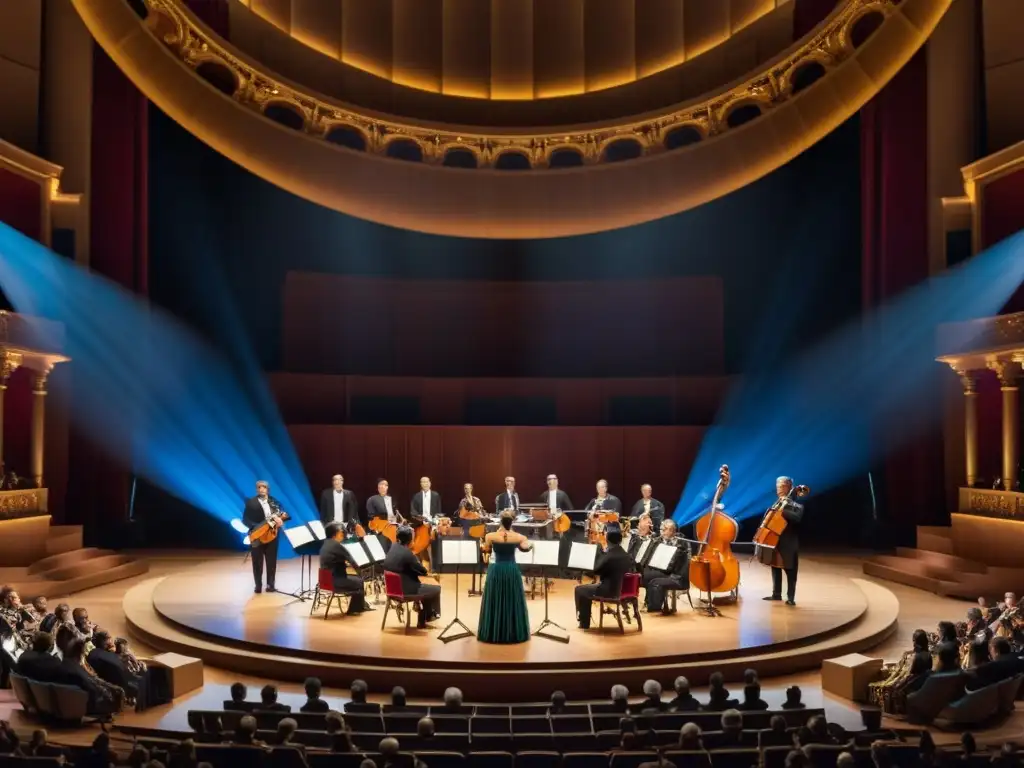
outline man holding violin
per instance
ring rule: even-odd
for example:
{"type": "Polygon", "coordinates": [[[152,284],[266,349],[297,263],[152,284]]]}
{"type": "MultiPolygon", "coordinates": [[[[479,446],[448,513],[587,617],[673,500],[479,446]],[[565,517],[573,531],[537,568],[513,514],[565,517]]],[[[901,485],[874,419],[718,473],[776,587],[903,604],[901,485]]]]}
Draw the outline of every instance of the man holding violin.
{"type": "MultiPolygon", "coordinates": [[[[251,536],[252,532],[265,524],[279,530],[285,517],[278,502],[269,495],[269,484],[263,480],[258,480],[256,484],[257,495],[246,500],[242,517],[243,522],[248,528],[251,536]]],[[[267,592],[274,592],[279,538],[275,536],[268,542],[250,541],[252,565],[255,587],[254,592],[258,594],[262,592],[263,573],[265,561],[267,592]]]]}
{"type": "Polygon", "coordinates": [[[791,477],[781,476],[776,481],[777,505],[787,525],[779,536],[775,549],[776,555],[771,567],[773,588],[772,594],[764,599],[770,601],[782,601],[782,572],[786,573],[787,589],[786,605],[795,606],[795,593],[799,560],[798,555],[799,545],[798,528],[804,513],[804,506],[792,499],[794,484],[791,477]]]}

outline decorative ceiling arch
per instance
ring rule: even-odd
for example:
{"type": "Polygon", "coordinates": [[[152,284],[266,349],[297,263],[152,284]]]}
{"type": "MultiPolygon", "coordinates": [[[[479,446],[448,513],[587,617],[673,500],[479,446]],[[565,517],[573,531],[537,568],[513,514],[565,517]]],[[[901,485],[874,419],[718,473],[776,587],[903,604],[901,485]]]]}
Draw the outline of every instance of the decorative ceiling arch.
{"type": "MultiPolygon", "coordinates": [[[[93,36],[143,93],[193,134],[256,174],[300,196],[342,212],[394,226],[444,235],[505,238],[532,238],[582,234],[633,225],[686,210],[742,187],[779,167],[830,132],[876,94],[927,39],[952,0],[847,0],[816,32],[746,81],[698,102],[638,118],[534,132],[524,129],[504,132],[405,121],[326,101],[247,63],[180,14],[151,21],[159,38],[125,4],[100,0],[72,0],[93,36]],[[435,148],[453,142],[475,144],[486,164],[512,147],[527,153],[536,170],[511,174],[489,167],[472,170],[444,167],[435,148]],[[245,72],[246,86],[228,98],[182,62],[213,52],[245,72]],[[781,75],[824,51],[829,70],[797,95],[778,91],[781,75]],[[372,141],[364,153],[324,141],[319,122],[343,120],[364,128],[372,141]],[[298,132],[261,117],[260,104],[283,97],[299,104],[310,119],[298,132]],[[603,164],[596,149],[612,137],[633,138],[645,148],[641,158],[603,164]],[[755,98],[766,107],[761,117],[728,131],[721,123],[728,105],[741,98],[755,98]],[[851,49],[849,26],[867,7],[885,12],[885,20],[859,49],[851,49]],[[402,162],[383,157],[384,139],[397,133],[414,141],[422,148],[424,163],[402,162]],[[577,145],[588,161],[583,167],[547,169],[547,145],[577,145]],[[693,124],[708,138],[668,152],[657,138],[676,125],[693,124]]],[[[174,7],[173,0],[147,0],[152,8],[174,7]]]]}

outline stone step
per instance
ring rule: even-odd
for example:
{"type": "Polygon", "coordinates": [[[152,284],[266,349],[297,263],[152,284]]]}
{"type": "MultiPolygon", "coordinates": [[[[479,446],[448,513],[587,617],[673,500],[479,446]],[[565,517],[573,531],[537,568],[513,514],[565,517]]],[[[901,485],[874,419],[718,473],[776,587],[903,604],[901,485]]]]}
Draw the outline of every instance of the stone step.
{"type": "Polygon", "coordinates": [[[31,576],[44,574],[50,571],[67,567],[89,560],[108,555],[115,554],[111,551],[90,547],[76,549],[49,556],[34,563],[28,568],[27,575],[31,576]]]}
{"type": "Polygon", "coordinates": [[[898,567],[878,562],[874,559],[864,561],[862,568],[866,575],[911,586],[937,594],[943,594],[942,587],[942,580],[919,574],[905,571],[898,567]]]}
{"type": "Polygon", "coordinates": [[[50,525],[49,536],[46,543],[46,550],[49,555],[56,555],[83,548],[83,528],[79,525],[50,525]]]}
{"type": "Polygon", "coordinates": [[[926,550],[951,555],[955,555],[955,550],[951,527],[927,526],[917,526],[917,549],[926,550]]]}
{"type": "Polygon", "coordinates": [[[940,581],[958,581],[958,570],[934,565],[923,559],[901,557],[897,555],[876,555],[865,562],[865,566],[869,562],[884,566],[910,574],[940,581]]]}
{"type": "Polygon", "coordinates": [[[149,569],[148,562],[126,556],[117,556],[125,561],[114,565],[107,562],[97,569],[76,572],[63,579],[54,579],[33,577],[33,581],[18,585],[22,595],[26,600],[38,595],[45,595],[51,602],[71,594],[117,581],[134,577],[147,573],[149,569]]]}
{"type": "Polygon", "coordinates": [[[896,549],[898,557],[921,560],[939,568],[964,573],[984,573],[988,572],[988,567],[981,563],[941,552],[931,550],[902,547],[896,549]]]}

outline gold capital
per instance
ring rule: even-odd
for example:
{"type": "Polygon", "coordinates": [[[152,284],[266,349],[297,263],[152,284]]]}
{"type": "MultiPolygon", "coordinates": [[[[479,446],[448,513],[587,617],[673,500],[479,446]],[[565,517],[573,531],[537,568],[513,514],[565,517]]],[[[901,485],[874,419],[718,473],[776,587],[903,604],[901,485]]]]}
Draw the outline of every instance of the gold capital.
{"type": "Polygon", "coordinates": [[[965,395],[972,395],[977,393],[977,371],[964,368],[955,364],[951,364],[950,367],[959,377],[965,395]]]}
{"type": "Polygon", "coordinates": [[[1018,380],[1021,374],[1021,365],[1010,360],[995,359],[987,362],[988,368],[996,373],[1001,385],[1001,389],[1018,389],[1018,380]]]}
{"type": "Polygon", "coordinates": [[[47,394],[46,386],[49,373],[48,369],[48,371],[36,372],[33,378],[33,385],[32,390],[34,395],[38,395],[43,396],[47,394]]]}

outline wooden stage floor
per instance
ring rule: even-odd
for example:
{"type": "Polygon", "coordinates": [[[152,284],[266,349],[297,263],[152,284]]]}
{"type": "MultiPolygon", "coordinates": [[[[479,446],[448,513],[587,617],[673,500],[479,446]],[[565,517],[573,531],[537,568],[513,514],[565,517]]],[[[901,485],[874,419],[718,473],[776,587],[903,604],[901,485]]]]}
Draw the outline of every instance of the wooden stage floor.
{"type": "MultiPolygon", "coordinates": [[[[826,565],[809,560],[801,566],[797,606],[761,600],[770,590],[770,571],[755,563],[743,569],[739,601],[721,606],[722,616],[712,618],[690,608],[684,597],[676,615],[642,614],[643,632],[628,623],[624,635],[607,616],[604,630],[597,629],[596,615],[590,631],[576,628],[572,581],[555,579],[549,598],[549,617],[567,629],[568,644],[537,637],[517,645],[491,645],[470,637],[446,644],[437,638],[455,612],[455,576],[442,577],[442,618],[426,630],[405,630],[392,613],[382,631],[383,606],[359,616],[309,614],[310,605],[283,593],[253,594],[250,568],[237,556],[215,558],[175,573],[139,584],[125,594],[123,611],[134,634],[153,647],[200,656],[206,663],[250,675],[270,663],[280,679],[300,680],[313,673],[329,684],[342,685],[356,676],[390,687],[399,678],[411,695],[427,695],[455,682],[479,699],[523,700],[546,696],[558,685],[590,695],[605,694],[612,681],[638,682],[654,676],[668,686],[677,674],[685,674],[700,685],[715,668],[737,680],[748,666],[757,667],[762,675],[784,674],[817,667],[822,659],[876,645],[895,630],[899,601],[884,587],[831,570],[826,565]]],[[[460,578],[459,617],[475,630],[482,598],[468,596],[469,578],[460,578]]],[[[281,588],[298,588],[301,564],[295,560],[281,564],[276,583],[281,588]]],[[[544,617],[544,601],[540,596],[528,602],[532,628],[536,628],[544,617]]]]}

